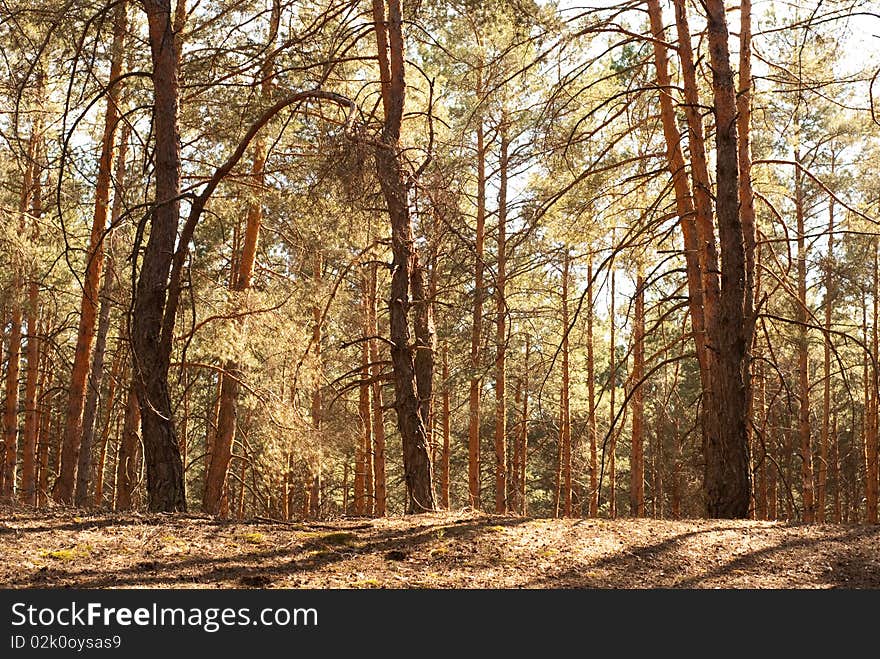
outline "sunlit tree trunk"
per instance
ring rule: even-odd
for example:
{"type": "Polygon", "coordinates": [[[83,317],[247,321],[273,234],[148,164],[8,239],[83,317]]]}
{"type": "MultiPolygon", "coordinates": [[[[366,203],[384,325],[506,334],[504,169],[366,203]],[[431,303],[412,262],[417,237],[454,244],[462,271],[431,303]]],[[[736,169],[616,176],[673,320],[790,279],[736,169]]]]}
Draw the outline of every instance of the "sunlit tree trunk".
{"type": "MultiPolygon", "coordinates": [[[[60,474],[53,487],[53,498],[60,503],[74,503],[75,480],[83,434],[83,417],[86,398],[86,386],[90,372],[90,358],[94,339],[99,296],[99,286],[104,258],[104,235],[107,223],[111,180],[115,147],[114,139],[119,117],[119,90],[117,85],[108,89],[104,123],[104,128],[95,189],[95,203],[85,270],[80,310],[80,317],[70,383],[62,449],[60,474]]],[[[110,73],[110,80],[114,81],[122,72],[125,39],[127,31],[127,5],[123,2],[116,7],[110,73]]]]}
{"type": "Polygon", "coordinates": [[[506,296],[506,252],[508,165],[509,149],[508,127],[504,116],[500,128],[500,150],[497,249],[498,254],[495,295],[496,299],[496,337],[495,382],[496,407],[495,414],[495,513],[503,513],[507,511],[507,420],[506,387],[507,315],[506,296]]]}
{"type": "MultiPolygon", "coordinates": [[[[237,424],[237,406],[242,372],[239,360],[231,359],[224,366],[230,377],[223,377],[219,404],[218,425],[207,475],[203,501],[203,511],[209,514],[218,514],[224,485],[226,481],[237,424]]],[[[255,196],[248,204],[245,227],[240,252],[234,247],[232,257],[236,259],[231,289],[239,296],[235,298],[237,304],[246,305],[246,298],[251,287],[256,255],[263,215],[261,191],[265,183],[264,172],[267,154],[267,146],[264,132],[255,136],[252,164],[250,173],[256,192],[255,196]]],[[[272,98],[275,47],[280,21],[280,0],[273,0],[265,58],[259,71],[260,95],[262,103],[266,103],[272,98]]],[[[236,324],[237,331],[244,332],[244,320],[236,324]]]]}
{"type": "MultiPolygon", "coordinates": [[[[806,325],[808,318],[806,295],[806,266],[807,254],[804,221],[804,196],[802,176],[798,167],[795,172],[795,197],[797,244],[797,278],[798,304],[796,317],[799,323],[797,348],[798,362],[798,397],[799,401],[798,430],[800,445],[802,492],[802,520],[811,524],[814,520],[815,508],[813,482],[813,466],[811,440],[809,382],[808,330],[806,325]]],[[[795,160],[800,163],[800,154],[796,147],[795,152],[795,160]]]]}
{"type": "Polygon", "coordinates": [[[586,375],[588,391],[588,424],[590,459],[590,490],[589,513],[590,517],[596,517],[598,513],[598,501],[599,497],[598,478],[599,472],[597,443],[598,439],[597,428],[595,389],[594,331],[593,259],[591,255],[588,264],[587,277],[588,281],[586,306],[587,320],[587,371],[586,375]]]}
{"type": "Polygon", "coordinates": [[[530,392],[529,383],[529,362],[531,346],[530,341],[530,337],[526,336],[523,377],[522,412],[520,450],[521,455],[519,480],[520,490],[521,512],[524,516],[528,514],[527,487],[526,479],[527,475],[528,457],[529,408],[529,396],[530,392]]]}
{"type": "Polygon", "coordinates": [[[563,333],[561,350],[562,364],[561,419],[560,435],[561,441],[563,501],[563,509],[565,517],[570,517],[572,513],[572,457],[571,434],[570,399],[570,352],[569,329],[570,319],[568,298],[569,292],[571,260],[568,246],[566,245],[563,257],[562,292],[562,327],[563,333]]]}
{"type": "Polygon", "coordinates": [[[369,289],[369,303],[370,367],[372,398],[371,397],[373,449],[374,497],[374,515],[381,517],[386,514],[385,438],[383,394],[380,380],[381,368],[379,361],[378,324],[377,313],[377,287],[378,265],[374,263],[371,267],[369,289]]]}
{"type": "Polygon", "coordinates": [[[873,258],[873,320],[871,346],[872,355],[871,366],[868,370],[870,419],[864,447],[865,476],[866,480],[865,491],[866,521],[870,524],[878,524],[878,433],[878,426],[880,426],[880,390],[878,390],[878,375],[877,360],[880,355],[880,326],[878,319],[880,315],[880,255],[878,255],[878,240],[875,236],[872,244],[873,258]]]}
{"type": "Polygon", "coordinates": [[[615,319],[616,311],[615,307],[616,299],[616,273],[613,258],[609,265],[611,269],[610,276],[610,302],[609,317],[610,331],[609,354],[609,394],[610,398],[609,411],[608,469],[609,479],[609,515],[613,520],[617,515],[616,492],[616,442],[617,430],[615,426],[615,405],[617,372],[616,353],[616,326],[615,319]]]}
{"type": "Polygon", "coordinates": [[[826,495],[828,482],[829,450],[831,435],[831,322],[832,315],[831,310],[833,291],[832,265],[833,259],[834,204],[833,200],[829,200],[828,248],[825,264],[825,274],[824,335],[823,410],[819,462],[817,480],[817,499],[816,522],[825,523],[826,495]]]}
{"type": "MultiPolygon", "coordinates": [[[[22,273],[18,265],[13,265],[9,321],[11,325],[7,345],[7,364],[5,390],[5,404],[3,414],[3,435],[4,447],[0,472],[0,500],[12,502],[15,491],[18,445],[18,420],[19,378],[21,343],[22,307],[20,296],[20,290],[22,286],[22,273]]],[[[33,181],[35,170],[36,145],[39,138],[35,129],[29,140],[19,200],[19,229],[23,229],[33,193],[33,181]]]]}
{"type": "Polygon", "coordinates": [[[360,427],[359,438],[355,453],[354,494],[354,514],[363,515],[367,510],[372,511],[372,505],[367,504],[372,498],[372,486],[370,453],[372,444],[372,426],[370,414],[369,363],[369,353],[368,338],[369,334],[368,289],[368,280],[364,275],[361,279],[362,321],[364,336],[361,346],[361,360],[358,408],[360,427]]]}
{"type": "Polygon", "coordinates": [[[442,449],[440,463],[441,506],[445,509],[449,509],[450,503],[450,451],[451,421],[451,396],[449,379],[448,346],[445,342],[443,346],[442,365],[443,391],[442,396],[442,449]]]}
{"type": "Polygon", "coordinates": [[[645,355],[644,344],[645,336],[644,279],[641,263],[636,280],[635,303],[635,322],[633,342],[633,365],[631,378],[634,389],[631,395],[632,426],[631,433],[632,446],[630,464],[630,514],[635,517],[643,517],[645,513],[644,488],[645,471],[644,458],[644,396],[641,382],[644,375],[645,355]]]}
{"type": "MultiPolygon", "coordinates": [[[[39,283],[37,279],[36,264],[32,264],[28,279],[27,296],[27,347],[26,354],[27,364],[24,405],[25,416],[22,440],[22,459],[20,501],[34,507],[37,503],[36,477],[37,473],[37,447],[39,414],[37,397],[41,344],[39,322],[39,283]]],[[[34,164],[32,216],[34,225],[31,234],[35,239],[38,235],[37,223],[42,214],[42,197],[41,174],[39,162],[42,157],[41,150],[38,145],[34,155],[38,162],[34,164]]]]}
{"type": "Polygon", "coordinates": [[[477,128],[476,160],[477,164],[477,194],[474,279],[474,299],[470,354],[469,426],[468,443],[469,505],[475,509],[480,509],[480,399],[481,379],[480,374],[481,358],[482,315],[483,290],[486,188],[484,131],[481,120],[477,128]]]}

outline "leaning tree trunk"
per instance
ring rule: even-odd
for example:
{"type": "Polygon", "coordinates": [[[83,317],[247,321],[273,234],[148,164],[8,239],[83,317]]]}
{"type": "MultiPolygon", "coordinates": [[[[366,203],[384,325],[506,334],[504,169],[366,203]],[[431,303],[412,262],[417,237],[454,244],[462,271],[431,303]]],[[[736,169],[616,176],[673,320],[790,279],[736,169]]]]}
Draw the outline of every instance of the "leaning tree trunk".
{"type": "Polygon", "coordinates": [[[178,83],[178,43],[174,37],[169,0],[141,0],[147,14],[153,67],[156,200],[151,213],[150,234],[144,253],[136,289],[132,327],[134,377],[141,414],[142,436],[147,477],[148,506],[151,511],[186,511],[183,466],[173,418],[168,380],[170,349],[161,339],[167,289],[174,251],[179,215],[180,176],[181,172],[178,121],[179,92],[178,83]]]}

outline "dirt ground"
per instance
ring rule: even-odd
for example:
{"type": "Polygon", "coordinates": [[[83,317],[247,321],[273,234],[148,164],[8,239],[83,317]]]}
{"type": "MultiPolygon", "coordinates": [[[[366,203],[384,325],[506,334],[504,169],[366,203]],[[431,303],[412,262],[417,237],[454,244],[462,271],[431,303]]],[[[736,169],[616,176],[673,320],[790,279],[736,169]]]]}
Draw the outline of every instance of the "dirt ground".
{"type": "Polygon", "coordinates": [[[758,521],[619,519],[538,519],[456,512],[380,519],[348,519],[318,523],[284,523],[261,519],[232,523],[194,515],[91,514],[63,509],[38,512],[0,507],[0,588],[474,588],[601,589],[706,588],[749,589],[880,588],[880,526],[832,525],[810,526],[758,521]]]}

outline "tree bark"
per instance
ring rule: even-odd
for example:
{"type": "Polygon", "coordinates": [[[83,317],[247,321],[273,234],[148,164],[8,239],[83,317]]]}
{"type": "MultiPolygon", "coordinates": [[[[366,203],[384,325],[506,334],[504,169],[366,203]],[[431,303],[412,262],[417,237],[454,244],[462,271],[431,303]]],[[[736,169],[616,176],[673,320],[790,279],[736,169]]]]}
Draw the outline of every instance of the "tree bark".
{"type": "Polygon", "coordinates": [[[572,513],[572,458],[570,404],[570,350],[569,331],[570,317],[568,304],[571,263],[570,250],[566,244],[563,259],[562,288],[562,311],[563,333],[561,350],[562,354],[562,384],[560,405],[561,409],[561,425],[560,429],[561,449],[563,500],[563,511],[565,517],[570,517],[572,513]]]}
{"type": "Polygon", "coordinates": [[[588,281],[586,306],[587,316],[587,369],[588,405],[588,427],[590,451],[590,490],[589,513],[590,517],[597,517],[599,493],[598,479],[599,473],[597,443],[598,437],[597,426],[595,392],[594,327],[593,259],[591,254],[588,262],[587,277],[588,281]]]}
{"type": "Polygon", "coordinates": [[[126,511],[131,509],[133,501],[133,492],[138,480],[138,457],[140,446],[140,440],[137,431],[140,420],[140,411],[136,388],[133,382],[129,387],[126,404],[122,436],[120,442],[119,454],[117,458],[115,511],[126,511]]]}
{"type": "Polygon", "coordinates": [[[507,512],[507,439],[506,384],[507,317],[506,294],[506,240],[509,143],[507,120],[503,116],[500,128],[500,151],[498,213],[496,295],[496,345],[495,368],[495,392],[496,398],[494,447],[495,451],[495,512],[501,514],[507,512]]]}
{"type": "MultiPolygon", "coordinates": [[[[797,311],[798,329],[797,349],[798,361],[798,397],[799,401],[798,430],[800,445],[802,492],[802,520],[811,524],[814,520],[815,508],[813,482],[813,466],[811,440],[809,382],[808,331],[807,325],[808,315],[806,296],[806,265],[807,255],[804,220],[804,195],[801,171],[798,167],[795,172],[795,196],[797,243],[797,279],[798,301],[797,311]]],[[[795,161],[800,162],[799,150],[795,148],[795,161]]]]}
{"type": "MultiPolygon", "coordinates": [[[[219,402],[218,426],[207,475],[203,498],[203,512],[214,515],[219,514],[222,495],[226,480],[237,423],[237,404],[242,373],[239,360],[232,359],[226,362],[225,368],[230,377],[223,377],[219,402]]],[[[260,192],[265,184],[264,172],[267,153],[265,134],[259,132],[254,141],[254,150],[251,171],[251,179],[257,194],[248,204],[245,230],[240,252],[233,268],[231,287],[236,305],[242,306],[252,283],[253,273],[263,214],[260,192]]],[[[274,55],[280,21],[280,0],[273,0],[265,58],[259,72],[261,102],[266,103],[271,99],[274,74],[274,55]]],[[[236,331],[245,332],[243,319],[236,323],[236,331]]],[[[239,252],[234,245],[233,258],[239,252]]]]}
{"type": "Polygon", "coordinates": [[[144,252],[136,288],[132,330],[134,377],[141,414],[142,435],[147,476],[148,507],[152,511],[174,512],[187,510],[182,462],[173,419],[168,379],[171,344],[162,337],[165,314],[166,293],[172,264],[178,223],[181,167],[178,124],[179,84],[178,79],[179,43],[174,34],[169,0],[141,0],[147,14],[153,70],[155,157],[155,201],[151,214],[149,238],[144,252]]]}
{"type": "MultiPolygon", "coordinates": [[[[74,503],[76,473],[79,464],[84,425],[84,408],[86,400],[86,387],[90,372],[90,358],[94,340],[99,296],[99,286],[104,258],[104,237],[107,221],[115,146],[115,137],[119,114],[119,85],[108,88],[102,142],[96,182],[95,203],[85,270],[75,353],[70,383],[61,458],[61,470],[53,488],[53,497],[57,502],[69,504],[74,503]]],[[[110,71],[110,81],[115,81],[122,72],[125,39],[127,27],[127,5],[123,2],[116,7],[110,71]]],[[[88,452],[83,459],[91,460],[88,452]]]]}
{"type": "Polygon", "coordinates": [[[443,442],[440,463],[440,485],[441,507],[448,510],[450,505],[450,446],[451,424],[451,409],[448,356],[448,345],[444,342],[442,357],[442,378],[443,382],[442,405],[443,418],[442,423],[443,442]]]}
{"type": "Polygon", "coordinates": [[[610,331],[609,354],[609,391],[610,395],[609,412],[609,433],[608,452],[609,458],[608,462],[609,468],[609,516],[613,519],[617,517],[616,487],[616,447],[615,406],[617,371],[615,334],[616,334],[615,312],[616,296],[616,274],[613,257],[609,265],[611,270],[610,277],[610,304],[609,315],[610,331]]]}
{"type": "MultiPolygon", "coordinates": [[[[24,407],[25,418],[22,441],[22,461],[20,501],[32,506],[37,506],[36,470],[37,466],[37,441],[39,414],[37,397],[41,343],[39,323],[39,284],[36,271],[36,264],[31,264],[28,280],[27,330],[27,348],[26,352],[27,364],[24,407]]],[[[34,166],[32,216],[34,223],[32,234],[35,239],[38,235],[38,221],[42,214],[42,195],[40,166],[36,162],[34,166]]],[[[39,146],[35,150],[35,157],[38,162],[41,157],[39,146]]]]}
{"type": "Polygon", "coordinates": [[[748,515],[750,498],[748,403],[751,333],[748,326],[752,311],[745,308],[746,261],[743,228],[739,213],[738,157],[736,121],[736,98],[728,46],[728,31],[723,0],[707,0],[706,7],[716,129],[716,207],[722,268],[718,311],[712,318],[710,336],[718,357],[710,392],[704,392],[704,412],[709,428],[706,434],[705,476],[706,512],[710,518],[743,518],[748,515]]]}
{"type": "Polygon", "coordinates": [[[485,235],[486,189],[484,131],[481,119],[477,128],[476,158],[477,162],[477,193],[474,280],[474,299],[470,354],[469,425],[468,444],[469,506],[476,510],[481,507],[480,458],[480,412],[482,312],[484,281],[484,245],[485,235]]]}
{"type": "MultiPolygon", "coordinates": [[[[377,173],[390,218],[391,228],[392,265],[391,298],[389,302],[391,353],[395,392],[394,404],[403,446],[404,478],[407,494],[406,513],[416,513],[434,510],[436,506],[432,483],[432,474],[427,435],[417,388],[417,378],[409,322],[411,276],[418,263],[408,202],[408,193],[399,141],[405,101],[405,66],[401,8],[399,0],[387,0],[387,24],[383,6],[380,10],[374,2],[374,23],[386,25],[388,44],[379,44],[379,58],[387,57],[389,83],[385,100],[385,118],[381,144],[376,150],[377,173]]],[[[382,80],[387,79],[383,71],[382,80]]]]}
{"type": "Polygon", "coordinates": [[[374,493],[374,515],[381,517],[385,516],[386,512],[385,438],[384,413],[382,389],[380,380],[381,368],[379,361],[378,327],[377,310],[377,290],[378,264],[373,263],[370,272],[369,295],[369,328],[370,370],[372,397],[371,403],[372,417],[374,493]]]}
{"type": "Polygon", "coordinates": [[[641,380],[644,376],[645,356],[644,344],[645,336],[645,325],[644,292],[645,282],[640,263],[636,281],[635,302],[635,322],[633,342],[633,366],[631,378],[633,389],[631,396],[632,421],[631,438],[632,445],[630,471],[630,512],[633,517],[643,517],[645,513],[644,486],[645,471],[644,458],[644,398],[641,380]]]}

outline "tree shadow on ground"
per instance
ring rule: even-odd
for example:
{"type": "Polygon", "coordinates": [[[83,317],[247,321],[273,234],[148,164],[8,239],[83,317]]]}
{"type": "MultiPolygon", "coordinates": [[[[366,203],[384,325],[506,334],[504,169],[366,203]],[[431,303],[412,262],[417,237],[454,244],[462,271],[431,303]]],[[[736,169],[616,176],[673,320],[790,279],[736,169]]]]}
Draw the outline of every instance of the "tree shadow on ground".
{"type": "Polygon", "coordinates": [[[657,542],[618,552],[600,559],[566,567],[529,581],[524,587],[537,588],[630,588],[634,589],[665,588],[689,589],[722,587],[743,589],[754,588],[775,561],[787,561],[789,581],[780,588],[813,587],[840,588],[880,588],[880,555],[865,550],[862,546],[873,541],[880,542],[880,526],[848,526],[836,533],[818,538],[790,538],[766,547],[745,552],[718,565],[684,559],[681,550],[686,540],[703,534],[724,531],[744,532],[742,527],[717,527],[673,535],[657,542]]]}
{"type": "MultiPolygon", "coordinates": [[[[99,567],[45,567],[11,580],[10,587],[72,587],[93,589],[197,584],[204,587],[214,587],[221,583],[226,587],[263,587],[283,578],[316,572],[339,562],[373,553],[386,561],[404,561],[411,553],[443,537],[468,541],[480,535],[497,532],[498,527],[507,527],[531,521],[527,518],[486,518],[422,524],[404,529],[372,529],[367,533],[359,534],[342,527],[335,531],[313,532],[306,538],[297,538],[300,526],[290,532],[292,541],[288,546],[226,553],[221,556],[189,556],[182,558],[145,552],[136,562],[119,569],[103,569],[99,567]]],[[[83,530],[75,524],[64,522],[55,529],[83,530]]],[[[199,518],[205,523],[223,526],[230,523],[199,518]]],[[[114,525],[99,523],[85,528],[96,528],[114,525]]],[[[278,532],[285,535],[285,528],[278,532]]]]}

